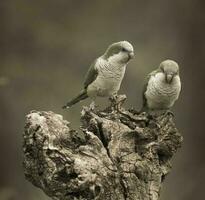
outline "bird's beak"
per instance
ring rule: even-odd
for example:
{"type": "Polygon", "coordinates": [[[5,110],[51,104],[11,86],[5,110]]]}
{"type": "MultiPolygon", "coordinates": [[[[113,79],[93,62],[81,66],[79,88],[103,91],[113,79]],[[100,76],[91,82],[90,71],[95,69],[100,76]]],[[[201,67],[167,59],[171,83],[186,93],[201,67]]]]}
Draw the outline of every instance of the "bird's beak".
{"type": "Polygon", "coordinates": [[[127,55],[129,55],[129,59],[133,59],[134,57],[134,52],[131,52],[127,55]]]}
{"type": "Polygon", "coordinates": [[[167,83],[171,83],[171,82],[173,78],[173,74],[166,74],[166,81],[167,83]]]}

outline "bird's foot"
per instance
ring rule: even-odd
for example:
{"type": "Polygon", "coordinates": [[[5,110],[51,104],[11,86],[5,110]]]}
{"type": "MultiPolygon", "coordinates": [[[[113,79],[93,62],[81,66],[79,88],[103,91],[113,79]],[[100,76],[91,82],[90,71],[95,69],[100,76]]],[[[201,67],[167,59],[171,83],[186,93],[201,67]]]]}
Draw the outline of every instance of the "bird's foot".
{"type": "Polygon", "coordinates": [[[142,113],[146,113],[145,112],[141,112],[137,110],[136,111],[133,107],[127,110],[134,115],[138,115],[142,113]]]}
{"type": "Polygon", "coordinates": [[[111,102],[111,106],[113,109],[114,110],[120,111],[122,107],[122,105],[125,101],[127,97],[125,96],[127,95],[120,95],[114,94],[116,95],[112,95],[109,99],[111,102]]]}
{"type": "Polygon", "coordinates": [[[162,109],[164,110],[151,110],[147,111],[147,112],[150,117],[155,117],[153,118],[158,117],[162,115],[170,115],[168,114],[174,115],[170,110],[166,110],[162,109]]]}
{"type": "Polygon", "coordinates": [[[164,114],[166,116],[172,115],[170,116],[174,117],[174,113],[172,111],[168,110],[166,110],[164,114]]]}
{"type": "Polygon", "coordinates": [[[89,109],[93,111],[94,109],[95,111],[96,105],[94,101],[93,100],[89,106],[89,109]]]}
{"type": "Polygon", "coordinates": [[[110,103],[115,103],[116,102],[118,97],[117,94],[113,94],[113,95],[109,97],[109,100],[112,102],[110,103]]]}

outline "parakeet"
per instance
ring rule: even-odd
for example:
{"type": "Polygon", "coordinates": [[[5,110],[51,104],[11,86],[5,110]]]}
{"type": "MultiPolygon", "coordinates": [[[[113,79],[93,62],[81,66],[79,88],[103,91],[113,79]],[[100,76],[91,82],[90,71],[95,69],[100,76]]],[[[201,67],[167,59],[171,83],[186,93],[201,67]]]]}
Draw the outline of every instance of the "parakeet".
{"type": "Polygon", "coordinates": [[[86,77],[84,83],[84,87],[79,94],[66,104],[63,108],[68,108],[82,100],[87,99],[85,98],[90,97],[93,99],[98,96],[103,97],[110,97],[117,94],[117,93],[120,88],[121,83],[124,76],[127,64],[132,59],[134,55],[134,51],[133,47],[129,42],[125,41],[119,41],[121,42],[114,43],[109,46],[103,55],[96,59],[87,72],[86,77]]]}
{"type": "Polygon", "coordinates": [[[166,110],[170,109],[178,98],[181,90],[181,83],[179,73],[179,67],[177,63],[175,61],[171,60],[165,60],[159,65],[158,69],[152,72],[148,75],[148,78],[144,88],[143,95],[143,106],[142,111],[157,110],[166,110]]]}

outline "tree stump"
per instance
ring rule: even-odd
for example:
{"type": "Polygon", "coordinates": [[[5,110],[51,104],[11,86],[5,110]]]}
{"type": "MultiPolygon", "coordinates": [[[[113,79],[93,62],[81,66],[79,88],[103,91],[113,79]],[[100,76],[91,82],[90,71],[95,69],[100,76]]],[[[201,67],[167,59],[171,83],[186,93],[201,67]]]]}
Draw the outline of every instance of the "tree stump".
{"type": "Polygon", "coordinates": [[[78,131],[72,129],[69,122],[64,120],[62,116],[52,112],[38,111],[32,111],[27,115],[24,135],[23,146],[24,158],[23,165],[26,178],[34,185],[40,188],[49,196],[55,200],[90,200],[94,199],[103,200],[158,200],[162,183],[169,172],[171,168],[170,160],[182,143],[182,137],[175,126],[173,119],[173,115],[168,112],[158,115],[151,115],[147,113],[138,113],[134,110],[125,110],[122,105],[126,98],[123,94],[113,101],[109,107],[102,111],[88,107],[84,107],[81,114],[81,119],[82,125],[78,131]]]}

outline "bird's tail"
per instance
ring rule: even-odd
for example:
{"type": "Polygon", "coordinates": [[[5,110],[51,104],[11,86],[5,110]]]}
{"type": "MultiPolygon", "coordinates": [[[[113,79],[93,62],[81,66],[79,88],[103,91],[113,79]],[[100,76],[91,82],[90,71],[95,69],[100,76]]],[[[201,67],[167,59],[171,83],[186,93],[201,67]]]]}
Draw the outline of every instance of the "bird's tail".
{"type": "Polygon", "coordinates": [[[72,101],[70,101],[65,105],[61,108],[65,109],[68,108],[82,100],[86,99],[88,96],[86,90],[82,90],[77,96],[72,99],[70,100],[72,101]]]}

